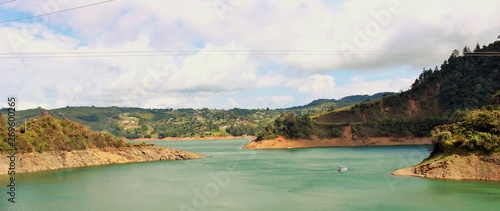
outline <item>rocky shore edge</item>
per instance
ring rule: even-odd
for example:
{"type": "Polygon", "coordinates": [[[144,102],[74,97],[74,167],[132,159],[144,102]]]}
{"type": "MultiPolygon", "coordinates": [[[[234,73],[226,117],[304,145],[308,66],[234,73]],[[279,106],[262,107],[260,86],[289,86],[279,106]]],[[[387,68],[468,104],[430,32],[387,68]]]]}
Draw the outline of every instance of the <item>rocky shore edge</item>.
{"type": "MultiPolygon", "coordinates": [[[[14,156],[15,162],[15,173],[23,173],[43,171],[70,168],[84,167],[111,164],[116,164],[136,162],[166,161],[169,160],[184,160],[202,158],[205,156],[196,153],[188,152],[167,147],[147,146],[136,146],[132,147],[108,148],[97,148],[82,150],[44,152],[40,153],[36,152],[17,154],[14,156]]],[[[10,155],[3,153],[0,162],[0,175],[8,174],[8,170],[11,165],[11,158],[7,157],[10,155]]]]}
{"type": "Polygon", "coordinates": [[[477,155],[473,154],[464,156],[460,155],[442,155],[432,161],[424,162],[418,165],[411,167],[402,169],[392,172],[392,175],[399,176],[410,176],[436,179],[459,180],[477,180],[500,181],[500,153],[496,153],[489,155],[477,155]]]}

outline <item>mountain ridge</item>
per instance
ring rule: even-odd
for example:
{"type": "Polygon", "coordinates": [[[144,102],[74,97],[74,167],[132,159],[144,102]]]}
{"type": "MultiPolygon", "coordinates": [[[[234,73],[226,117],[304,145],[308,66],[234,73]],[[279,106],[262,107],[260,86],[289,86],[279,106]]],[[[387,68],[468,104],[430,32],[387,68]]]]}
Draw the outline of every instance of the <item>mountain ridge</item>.
{"type": "Polygon", "coordinates": [[[337,107],[339,108],[361,102],[373,100],[380,98],[384,96],[393,95],[398,93],[392,92],[381,92],[371,95],[366,94],[362,95],[352,95],[341,98],[337,100],[333,99],[325,99],[323,98],[314,100],[311,102],[305,105],[299,106],[295,106],[283,109],[277,109],[280,110],[293,110],[307,108],[313,107],[320,106],[327,103],[338,103],[341,105],[337,107]]]}
{"type": "Polygon", "coordinates": [[[185,138],[227,137],[232,136],[255,135],[268,124],[285,112],[293,112],[299,115],[307,114],[318,115],[327,111],[367,100],[373,100],[392,93],[380,93],[373,95],[358,95],[348,96],[338,100],[330,99],[316,100],[306,105],[293,108],[275,109],[243,109],[239,108],[227,109],[194,109],[190,108],[174,109],[169,108],[163,109],[153,109],[126,107],[67,106],[67,107],[48,110],[41,108],[18,111],[17,125],[23,124],[24,119],[36,118],[42,115],[48,114],[57,118],[63,118],[80,123],[95,131],[104,131],[114,135],[131,139],[142,139],[185,138]]]}

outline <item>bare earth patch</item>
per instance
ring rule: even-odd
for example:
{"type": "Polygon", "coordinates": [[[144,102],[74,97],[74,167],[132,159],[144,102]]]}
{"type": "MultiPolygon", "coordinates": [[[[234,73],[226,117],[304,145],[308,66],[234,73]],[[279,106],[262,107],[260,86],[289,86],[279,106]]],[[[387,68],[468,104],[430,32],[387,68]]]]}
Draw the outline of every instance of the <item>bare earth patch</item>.
{"type": "Polygon", "coordinates": [[[427,178],[439,179],[462,180],[479,180],[500,181],[500,153],[496,153],[491,155],[466,155],[468,156],[453,155],[431,162],[425,162],[416,166],[402,169],[392,172],[393,175],[400,176],[411,176],[427,178]]]}

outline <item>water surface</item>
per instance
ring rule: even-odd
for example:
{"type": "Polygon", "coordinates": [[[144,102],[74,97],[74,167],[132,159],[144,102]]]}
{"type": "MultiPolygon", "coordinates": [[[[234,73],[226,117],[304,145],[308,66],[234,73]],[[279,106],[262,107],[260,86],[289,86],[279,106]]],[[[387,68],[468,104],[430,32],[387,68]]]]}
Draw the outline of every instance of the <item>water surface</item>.
{"type": "Polygon", "coordinates": [[[123,164],[22,174],[17,175],[18,182],[16,204],[7,203],[7,175],[0,176],[1,192],[0,210],[361,210],[496,210],[500,205],[500,183],[479,181],[448,181],[406,177],[393,177],[390,172],[406,166],[417,164],[428,155],[428,146],[351,147],[317,148],[313,149],[245,150],[241,149],[249,140],[224,140],[220,141],[199,141],[153,142],[160,146],[168,146],[204,154],[209,158],[195,160],[123,164]],[[345,164],[350,169],[342,174],[336,171],[337,165],[345,164]]]}

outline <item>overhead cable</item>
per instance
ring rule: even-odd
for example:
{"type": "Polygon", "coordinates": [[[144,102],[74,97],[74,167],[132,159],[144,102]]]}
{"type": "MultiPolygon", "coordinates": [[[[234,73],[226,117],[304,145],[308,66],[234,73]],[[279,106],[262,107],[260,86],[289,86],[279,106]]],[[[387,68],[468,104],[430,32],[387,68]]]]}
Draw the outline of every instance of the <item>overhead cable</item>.
{"type": "MultiPolygon", "coordinates": [[[[33,19],[36,18],[50,15],[75,10],[84,8],[94,6],[101,4],[108,3],[115,0],[106,0],[108,1],[103,1],[95,3],[89,4],[71,8],[65,9],[47,13],[37,15],[26,17],[13,19],[5,21],[0,21],[0,25],[2,23],[7,23],[12,22],[29,19],[33,19]]],[[[4,3],[9,3],[7,2],[6,2],[4,3]]]]}

